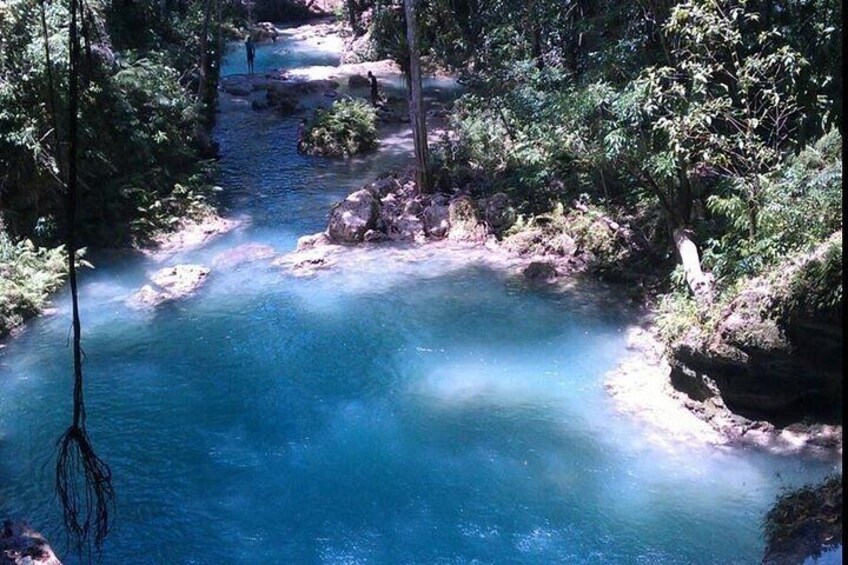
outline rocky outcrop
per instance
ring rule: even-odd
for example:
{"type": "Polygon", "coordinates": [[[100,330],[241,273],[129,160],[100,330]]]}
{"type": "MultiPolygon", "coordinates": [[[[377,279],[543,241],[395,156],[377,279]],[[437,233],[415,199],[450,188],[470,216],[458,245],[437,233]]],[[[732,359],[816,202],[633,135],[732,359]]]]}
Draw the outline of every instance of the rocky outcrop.
{"type": "Polygon", "coordinates": [[[251,37],[256,42],[264,42],[269,41],[276,42],[276,41],[280,34],[276,27],[270,22],[259,22],[253,25],[251,29],[251,37]]]}
{"type": "Polygon", "coordinates": [[[370,88],[370,81],[367,77],[360,74],[352,74],[348,79],[348,86],[351,88],[370,88]]]}
{"type": "MultiPolygon", "coordinates": [[[[695,401],[724,404],[731,411],[747,418],[765,420],[780,425],[806,420],[824,423],[841,423],[842,373],[842,326],[840,317],[829,311],[810,312],[791,297],[788,289],[807,266],[818,260],[829,243],[825,243],[818,250],[786,265],[771,275],[753,279],[721,309],[715,322],[705,329],[694,328],[671,346],[672,384],[695,401]]],[[[838,312],[841,308],[841,302],[826,309],[838,312]]],[[[841,249],[838,268],[841,271],[841,249]]]]}
{"type": "Polygon", "coordinates": [[[242,224],[241,220],[220,217],[216,213],[210,212],[201,217],[184,220],[175,231],[160,234],[151,241],[136,242],[136,247],[144,245],[139,251],[154,260],[160,262],[172,256],[176,253],[199,248],[221,235],[229,232],[242,224]]]}
{"type": "Polygon", "coordinates": [[[6,519],[0,532],[0,565],[61,565],[61,561],[57,558],[52,549],[44,537],[24,523],[15,523],[6,519]]]}
{"type": "Polygon", "coordinates": [[[209,268],[199,265],[183,264],[158,270],[150,277],[151,283],[144,286],[127,300],[128,305],[135,308],[154,308],[166,303],[187,297],[195,293],[205,282],[209,272],[209,268]]]}
{"type": "Polygon", "coordinates": [[[339,243],[401,241],[422,243],[428,240],[448,239],[452,241],[484,243],[514,220],[514,213],[505,194],[496,194],[488,198],[475,201],[469,195],[423,194],[418,191],[412,172],[408,170],[400,174],[382,177],[350,195],[331,211],[327,232],[330,240],[339,243]]]}
{"type": "Polygon", "coordinates": [[[765,526],[766,534],[766,548],[763,563],[767,565],[786,565],[804,563],[808,557],[817,557],[825,550],[842,546],[842,476],[833,476],[818,485],[805,487],[783,494],[766,516],[765,526]]]}
{"type": "Polygon", "coordinates": [[[450,201],[448,208],[448,212],[450,229],[448,235],[449,239],[457,241],[484,241],[487,235],[487,230],[481,220],[474,202],[469,196],[463,195],[450,201]]]}
{"type": "Polygon", "coordinates": [[[366,233],[376,227],[380,211],[377,201],[372,193],[364,188],[351,194],[331,210],[327,231],[329,237],[333,242],[349,243],[362,242],[366,233]]]}
{"type": "Polygon", "coordinates": [[[323,97],[328,94],[334,97],[339,84],[337,80],[326,78],[293,77],[283,71],[273,71],[260,75],[232,75],[222,78],[220,82],[220,88],[232,96],[250,98],[252,107],[257,110],[272,108],[285,115],[294,113],[301,109],[301,101],[310,97],[323,97]]]}

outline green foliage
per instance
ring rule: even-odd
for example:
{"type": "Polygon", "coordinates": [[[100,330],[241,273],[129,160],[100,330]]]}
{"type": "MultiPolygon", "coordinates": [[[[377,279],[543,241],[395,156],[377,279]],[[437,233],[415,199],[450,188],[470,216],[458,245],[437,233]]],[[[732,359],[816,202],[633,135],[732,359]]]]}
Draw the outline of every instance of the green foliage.
{"type": "Polygon", "coordinates": [[[655,315],[656,326],[659,337],[664,343],[669,344],[676,342],[694,328],[702,327],[701,313],[695,299],[679,285],[677,290],[661,296],[657,304],[655,315]]]}
{"type": "MultiPolygon", "coordinates": [[[[81,148],[79,172],[81,182],[80,235],[84,243],[116,245],[133,243],[175,223],[178,217],[193,212],[206,190],[208,165],[198,161],[210,151],[210,142],[204,130],[207,115],[196,98],[196,76],[203,3],[190,3],[181,11],[164,11],[160,3],[147,0],[117,8],[108,3],[90,2],[98,36],[92,47],[92,58],[82,67],[84,87],[80,102],[81,148]]],[[[44,51],[40,18],[40,3],[35,0],[16,0],[0,6],[0,196],[3,218],[10,233],[51,244],[62,230],[64,200],[59,178],[61,153],[56,146],[51,109],[55,103],[57,131],[61,140],[66,134],[67,104],[67,13],[64,3],[44,3],[50,50],[50,68],[44,51]],[[46,218],[55,229],[42,230],[46,218]],[[52,101],[49,90],[50,74],[54,82],[52,101]]],[[[214,57],[217,47],[210,31],[210,44],[214,57]]]]}
{"type": "Polygon", "coordinates": [[[337,99],[330,108],[317,110],[315,117],[304,134],[304,151],[310,154],[330,156],[350,156],[373,149],[377,145],[376,111],[365,99],[337,99]]]}
{"type": "Polygon", "coordinates": [[[840,232],[839,238],[829,241],[821,255],[811,259],[795,272],[786,284],[786,307],[790,310],[798,310],[811,314],[815,314],[829,311],[838,315],[843,299],[843,282],[842,243],[840,232]]]}
{"type": "Polygon", "coordinates": [[[836,129],[830,132],[792,158],[780,169],[765,179],[759,211],[759,230],[754,238],[750,237],[746,207],[735,191],[720,192],[710,197],[707,203],[711,211],[723,221],[721,237],[709,241],[704,261],[719,279],[733,280],[739,277],[756,275],[797,251],[805,251],[825,239],[842,226],[842,164],[841,137],[836,129]]]}
{"type": "Polygon", "coordinates": [[[842,474],[835,474],[814,485],[807,485],[791,490],[786,490],[779,495],[771,509],[763,517],[763,530],[765,535],[768,554],[772,551],[779,553],[787,548],[810,548],[809,555],[793,555],[793,558],[802,559],[818,556],[824,548],[833,547],[842,543],[842,474]]]}
{"type": "Polygon", "coordinates": [[[49,248],[36,247],[30,240],[22,240],[14,243],[4,231],[0,230],[0,336],[3,336],[13,328],[19,325],[27,318],[39,312],[45,305],[48,295],[62,285],[66,274],[67,260],[63,247],[49,248]]]}

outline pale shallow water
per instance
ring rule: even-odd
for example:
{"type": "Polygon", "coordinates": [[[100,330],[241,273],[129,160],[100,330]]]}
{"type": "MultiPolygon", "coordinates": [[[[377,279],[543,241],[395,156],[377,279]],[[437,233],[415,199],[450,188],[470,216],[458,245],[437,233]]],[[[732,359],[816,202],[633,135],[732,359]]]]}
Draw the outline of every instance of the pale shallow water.
{"type": "MultiPolygon", "coordinates": [[[[446,261],[401,262],[381,252],[349,269],[308,279],[291,277],[264,261],[213,272],[199,295],[149,314],[126,309],[121,300],[145,282],[145,273],[176,262],[212,263],[218,254],[242,243],[261,243],[290,252],[298,236],[322,229],[329,204],[386,168],[407,162],[406,135],[399,130],[378,154],[341,162],[301,156],[294,151],[296,117],[283,119],[224,96],[216,134],[222,154],[220,179],[226,213],[245,220],[244,228],[160,264],[136,258],[105,260],[84,276],[81,292],[90,433],[101,455],[112,465],[118,497],[118,517],[104,552],[104,563],[758,563],[763,553],[760,518],[781,488],[817,480],[833,469],[829,463],[746,451],[651,443],[646,429],[615,410],[601,383],[625,352],[624,330],[633,319],[628,310],[581,290],[559,295],[535,290],[483,266],[446,261]]],[[[0,514],[27,518],[63,550],[58,508],[52,496],[52,448],[70,418],[70,360],[66,295],[57,297],[58,314],[38,320],[0,352],[0,514]]],[[[282,42],[259,47],[257,68],[335,63],[338,55],[282,42]]],[[[240,50],[224,72],[239,72],[240,50]]]]}

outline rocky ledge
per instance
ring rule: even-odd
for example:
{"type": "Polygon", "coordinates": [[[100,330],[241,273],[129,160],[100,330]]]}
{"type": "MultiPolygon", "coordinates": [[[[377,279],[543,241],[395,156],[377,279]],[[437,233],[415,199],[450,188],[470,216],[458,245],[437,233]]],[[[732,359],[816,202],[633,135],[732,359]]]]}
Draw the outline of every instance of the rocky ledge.
{"type": "MultiPolygon", "coordinates": [[[[293,256],[280,259],[279,263],[308,272],[334,264],[329,257],[328,246],[389,242],[421,245],[442,242],[441,249],[452,243],[484,247],[512,257],[511,266],[518,266],[525,278],[536,283],[554,283],[596,264],[596,255],[582,237],[573,237],[564,231],[563,220],[538,217],[520,229],[512,230],[518,219],[515,209],[505,192],[478,197],[460,189],[449,192],[421,193],[410,169],[382,176],[350,194],[331,208],[325,232],[302,238],[293,256]]],[[[602,216],[597,216],[575,204],[568,218],[578,217],[583,230],[612,249],[621,250],[634,248],[630,229],[602,216]]]]}
{"type": "Polygon", "coordinates": [[[25,523],[15,523],[6,519],[0,532],[0,565],[61,565],[61,563],[44,537],[39,533],[33,530],[25,523]]]}
{"type": "Polygon", "coordinates": [[[795,423],[781,427],[764,420],[747,418],[731,411],[724,403],[720,394],[698,401],[676,388],[672,380],[672,361],[650,322],[646,321],[627,329],[627,346],[629,353],[615,369],[606,375],[604,386],[619,409],[651,427],[649,437],[658,444],[668,444],[679,441],[729,447],[734,446],[751,447],[777,454],[799,454],[829,460],[836,460],[842,453],[842,426],[817,423],[795,423]]]}
{"type": "Polygon", "coordinates": [[[151,309],[173,301],[187,297],[193,294],[204,284],[209,273],[209,268],[200,265],[182,264],[158,270],[150,276],[151,284],[146,284],[126,300],[127,305],[137,309],[151,309]]]}
{"type": "Polygon", "coordinates": [[[201,217],[183,220],[179,226],[172,232],[162,233],[149,242],[145,242],[145,246],[139,248],[140,252],[156,261],[163,261],[177,253],[198,248],[204,245],[216,237],[231,231],[240,225],[241,221],[234,219],[220,217],[215,212],[210,212],[201,217]]]}
{"type": "MultiPolygon", "coordinates": [[[[664,441],[676,438],[720,445],[749,445],[779,453],[804,453],[829,458],[841,453],[842,426],[821,418],[778,422],[763,415],[765,407],[778,414],[797,401],[803,390],[807,402],[831,404],[841,396],[841,352],[835,353],[835,343],[841,343],[841,329],[818,327],[819,337],[798,336],[801,325],[780,334],[780,340],[767,340],[775,320],[758,318],[762,309],[757,301],[745,305],[733,303],[728,308],[716,334],[724,342],[723,348],[714,349],[703,337],[697,344],[686,338],[667,350],[651,330],[649,315],[641,327],[631,328],[630,343],[631,354],[607,379],[606,387],[622,409],[653,424],[664,441]],[[830,356],[826,370],[810,368],[816,350],[830,356]],[[753,337],[746,345],[733,340],[731,328],[743,329],[753,337]],[[738,350],[733,356],[718,357],[715,352],[729,351],[730,344],[738,350]],[[755,405],[758,411],[744,410],[755,405]],[[832,369],[836,358],[838,372],[832,369]]],[[[337,264],[359,246],[399,244],[441,256],[456,250],[520,275],[532,283],[566,287],[575,275],[603,265],[607,273],[611,257],[627,266],[646,262],[648,242],[639,240],[631,226],[617,222],[575,202],[570,210],[535,218],[515,229],[516,214],[507,195],[500,192],[480,199],[464,192],[421,194],[410,170],[381,177],[352,193],[331,208],[326,231],[301,238],[294,252],[281,256],[273,262],[299,275],[310,275],[337,264]],[[600,253],[607,253],[603,261],[597,261],[600,253]]],[[[810,315],[789,315],[805,328],[811,327],[810,315]]],[[[739,301],[751,300],[753,293],[741,293],[739,301]]],[[[640,292],[634,289],[631,299],[640,301],[640,292]]]]}
{"type": "Polygon", "coordinates": [[[736,439],[752,438],[761,443],[780,442],[841,451],[842,440],[841,413],[843,382],[841,295],[837,304],[811,307],[810,292],[802,291],[798,301],[797,283],[806,272],[823,264],[826,255],[839,243],[837,273],[841,272],[841,231],[811,252],[790,260],[774,273],[750,280],[718,313],[717,318],[708,328],[695,327],[670,346],[671,384],[684,395],[693,412],[736,439]]]}

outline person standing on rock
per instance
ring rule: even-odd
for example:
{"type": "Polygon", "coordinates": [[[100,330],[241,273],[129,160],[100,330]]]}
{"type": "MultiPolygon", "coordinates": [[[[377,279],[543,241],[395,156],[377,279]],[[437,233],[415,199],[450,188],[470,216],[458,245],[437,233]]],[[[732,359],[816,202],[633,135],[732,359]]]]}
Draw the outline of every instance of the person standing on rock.
{"type": "Polygon", "coordinates": [[[381,99],[378,90],[378,85],[377,80],[370,70],[366,73],[370,81],[371,90],[370,97],[372,106],[377,106],[377,104],[381,99]]]}
{"type": "Polygon", "coordinates": [[[255,46],[250,35],[249,34],[245,43],[247,59],[248,68],[249,74],[253,74],[254,70],[255,46]]]}

